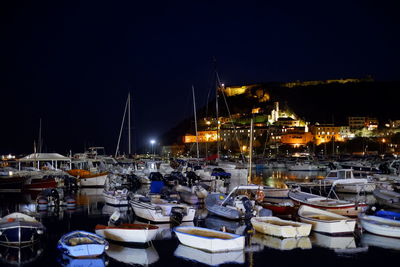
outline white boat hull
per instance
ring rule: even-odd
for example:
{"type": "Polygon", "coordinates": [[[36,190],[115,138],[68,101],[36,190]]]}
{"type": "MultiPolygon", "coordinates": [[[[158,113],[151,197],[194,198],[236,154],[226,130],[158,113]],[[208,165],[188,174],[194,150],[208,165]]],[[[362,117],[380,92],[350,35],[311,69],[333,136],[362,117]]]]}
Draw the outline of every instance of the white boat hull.
{"type": "Polygon", "coordinates": [[[359,217],[362,228],[371,233],[378,235],[390,237],[400,238],[400,221],[397,221],[379,217],[375,216],[370,216],[363,214],[362,213],[359,217]]]}
{"type": "Polygon", "coordinates": [[[271,216],[269,217],[255,217],[251,218],[251,222],[255,230],[262,233],[274,236],[286,238],[293,237],[298,237],[309,236],[312,226],[311,224],[302,223],[291,221],[283,220],[276,217],[271,216]]]}
{"type": "Polygon", "coordinates": [[[187,246],[211,252],[225,252],[229,251],[242,250],[244,249],[245,241],[244,236],[235,235],[205,228],[195,227],[176,227],[174,231],[178,238],[181,243],[187,246]],[[217,238],[205,236],[186,233],[179,231],[183,228],[195,229],[199,231],[214,234],[222,234],[231,236],[232,238],[227,239],[217,238]]]}
{"type": "Polygon", "coordinates": [[[158,231],[158,227],[157,229],[138,230],[126,229],[120,229],[114,228],[112,229],[102,229],[100,230],[96,229],[96,234],[97,234],[104,237],[104,238],[119,242],[136,243],[146,243],[152,241],[150,240],[154,240],[156,235],[158,231]]]}
{"type": "Polygon", "coordinates": [[[194,220],[195,214],[195,210],[193,207],[181,204],[160,204],[140,203],[137,206],[138,201],[130,201],[131,205],[134,211],[136,216],[146,220],[158,223],[165,223],[171,221],[171,211],[173,207],[181,207],[185,210],[185,214],[182,219],[182,222],[189,222],[194,220]]]}
{"type": "Polygon", "coordinates": [[[298,212],[299,217],[301,222],[312,224],[312,230],[318,232],[330,234],[344,234],[353,233],[355,229],[356,221],[355,219],[352,219],[327,211],[306,206],[301,206],[298,212]]]}
{"type": "Polygon", "coordinates": [[[80,186],[85,187],[93,186],[99,187],[103,187],[105,183],[107,175],[108,174],[103,175],[94,177],[84,178],[79,178],[79,180],[80,186]]]}

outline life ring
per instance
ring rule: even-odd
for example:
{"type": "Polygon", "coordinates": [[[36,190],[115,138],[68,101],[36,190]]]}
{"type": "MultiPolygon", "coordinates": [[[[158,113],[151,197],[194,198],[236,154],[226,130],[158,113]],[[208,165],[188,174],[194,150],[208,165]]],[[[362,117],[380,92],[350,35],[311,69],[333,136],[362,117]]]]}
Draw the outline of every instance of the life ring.
{"type": "Polygon", "coordinates": [[[256,201],[258,202],[262,202],[264,199],[265,195],[263,191],[264,190],[257,190],[256,195],[256,201]]]}

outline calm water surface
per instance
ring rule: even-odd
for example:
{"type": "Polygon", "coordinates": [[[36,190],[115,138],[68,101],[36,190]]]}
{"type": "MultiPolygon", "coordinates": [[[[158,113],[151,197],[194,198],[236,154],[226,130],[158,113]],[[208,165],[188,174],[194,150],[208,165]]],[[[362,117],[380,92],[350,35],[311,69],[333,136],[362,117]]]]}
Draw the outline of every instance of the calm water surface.
{"type": "MultiPolygon", "coordinates": [[[[246,251],[212,254],[181,245],[168,224],[162,224],[156,240],[150,245],[143,247],[123,246],[111,243],[106,255],[102,258],[96,259],[70,259],[60,254],[56,248],[56,243],[63,234],[75,230],[84,230],[94,232],[95,224],[107,224],[110,215],[117,209],[105,204],[101,193],[103,189],[81,189],[76,195],[78,206],[72,210],[61,208],[57,210],[52,209],[42,212],[37,212],[35,202],[36,194],[6,193],[0,193],[1,216],[14,211],[29,211],[35,213],[35,217],[41,221],[46,227],[46,233],[40,243],[20,249],[0,246],[0,266],[18,265],[35,266],[137,266],[205,266],[209,265],[260,266],[375,266],[398,261],[400,254],[400,239],[387,238],[357,231],[353,236],[339,237],[334,237],[313,233],[310,237],[299,239],[281,239],[259,234],[249,234],[246,240],[246,251]]],[[[306,181],[313,178],[324,177],[326,173],[296,172],[289,172],[282,170],[254,170],[253,182],[278,187],[285,187],[285,181],[306,181]]],[[[250,228],[246,223],[223,220],[217,217],[207,216],[207,211],[203,208],[199,208],[197,215],[198,219],[194,222],[184,224],[219,229],[221,225],[225,225],[228,230],[238,233],[246,233],[250,228]]],[[[127,208],[120,208],[123,222],[138,222],[132,211],[127,208]]],[[[369,201],[374,201],[373,197],[369,196],[369,201]]],[[[345,195],[349,199],[355,196],[345,195]]]]}

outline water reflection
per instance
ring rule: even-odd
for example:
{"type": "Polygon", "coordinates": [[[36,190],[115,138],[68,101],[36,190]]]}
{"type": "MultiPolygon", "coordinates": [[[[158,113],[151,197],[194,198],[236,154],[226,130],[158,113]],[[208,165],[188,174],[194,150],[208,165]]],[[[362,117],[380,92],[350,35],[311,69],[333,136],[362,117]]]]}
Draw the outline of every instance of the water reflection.
{"type": "Polygon", "coordinates": [[[134,264],[146,266],[154,263],[159,260],[159,256],[156,250],[153,245],[146,248],[131,247],[123,246],[111,243],[110,242],[109,249],[105,252],[109,257],[117,261],[130,265],[136,265],[134,264]]]}
{"type": "Polygon", "coordinates": [[[368,246],[357,246],[356,241],[353,235],[345,236],[334,236],[313,232],[311,236],[312,243],[316,245],[334,250],[337,254],[351,254],[360,252],[364,252],[368,250],[368,246]]]}
{"type": "Polygon", "coordinates": [[[400,239],[396,238],[387,237],[381,236],[376,235],[364,232],[362,235],[361,239],[361,243],[364,245],[378,247],[387,249],[400,250],[400,239]]]}
{"type": "Polygon", "coordinates": [[[174,253],[174,256],[187,260],[201,263],[212,266],[215,266],[228,263],[231,264],[233,263],[238,264],[245,264],[245,255],[243,250],[237,251],[226,252],[218,253],[211,253],[179,244],[177,248],[174,253]]]}
{"type": "Polygon", "coordinates": [[[34,262],[42,255],[43,251],[42,244],[40,242],[26,246],[20,247],[13,247],[2,244],[0,246],[0,262],[3,264],[16,265],[21,266],[26,264],[30,264],[34,262]]]}
{"type": "Polygon", "coordinates": [[[105,261],[103,257],[97,258],[76,258],[70,257],[64,254],[63,254],[59,256],[58,261],[59,262],[61,266],[68,267],[105,267],[106,265],[105,261]]]}
{"type": "Polygon", "coordinates": [[[270,169],[263,169],[254,173],[252,178],[252,182],[256,184],[260,184],[277,188],[287,188],[285,182],[290,181],[307,181],[315,179],[322,179],[326,177],[326,172],[310,172],[292,171],[288,171],[285,169],[272,170],[270,169]]]}
{"type": "Polygon", "coordinates": [[[309,237],[293,238],[280,238],[272,236],[259,233],[255,233],[252,237],[252,242],[255,242],[266,247],[281,250],[290,250],[298,248],[303,249],[311,249],[312,245],[309,237]]]}

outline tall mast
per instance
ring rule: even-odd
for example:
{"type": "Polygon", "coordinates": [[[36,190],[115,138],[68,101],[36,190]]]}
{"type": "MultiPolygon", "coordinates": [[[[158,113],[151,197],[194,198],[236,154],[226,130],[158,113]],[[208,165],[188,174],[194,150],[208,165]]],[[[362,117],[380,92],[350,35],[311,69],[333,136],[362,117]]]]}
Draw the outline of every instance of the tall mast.
{"type": "Polygon", "coordinates": [[[194,104],[194,116],[195,124],[196,138],[197,154],[197,160],[199,164],[199,151],[198,134],[197,122],[196,109],[196,103],[195,99],[194,86],[192,85],[193,102],[194,104]]]}
{"type": "Polygon", "coordinates": [[[42,143],[41,130],[42,126],[41,128],[42,121],[40,117],[39,127],[39,131],[38,144],[38,151],[36,152],[41,153],[42,151],[42,143]]]}
{"type": "MultiPolygon", "coordinates": [[[[128,99],[127,99],[125,107],[122,121],[120,131],[118,140],[116,149],[115,153],[115,157],[116,157],[119,149],[119,146],[122,132],[125,118],[126,113],[128,104],[129,97],[128,98],[128,99]]],[[[129,96],[129,93],[128,95],[129,96]]]]}
{"type": "Polygon", "coordinates": [[[220,148],[219,131],[219,116],[218,101],[218,97],[219,79],[218,74],[216,68],[216,61],[214,58],[215,76],[215,80],[216,98],[216,113],[217,131],[217,161],[219,161],[220,155],[220,148]]]}
{"type": "Polygon", "coordinates": [[[128,94],[128,155],[132,154],[131,153],[131,110],[130,91],[128,94]]]}
{"type": "Polygon", "coordinates": [[[252,161],[253,143],[253,118],[251,119],[250,132],[250,136],[249,153],[249,168],[248,166],[249,173],[247,181],[248,185],[249,184],[251,183],[252,167],[252,161]]]}

